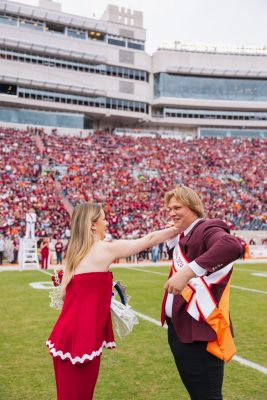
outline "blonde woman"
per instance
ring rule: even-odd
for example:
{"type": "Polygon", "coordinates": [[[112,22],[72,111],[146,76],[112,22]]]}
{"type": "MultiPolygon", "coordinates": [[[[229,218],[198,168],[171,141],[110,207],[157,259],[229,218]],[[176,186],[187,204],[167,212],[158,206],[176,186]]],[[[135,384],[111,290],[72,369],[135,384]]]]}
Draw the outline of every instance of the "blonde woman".
{"type": "Polygon", "coordinates": [[[47,342],[50,352],[53,357],[57,389],[57,400],[89,400],[93,398],[93,394],[99,371],[102,348],[115,348],[110,309],[112,290],[112,274],[109,270],[110,264],[117,258],[130,256],[174,237],[178,234],[178,230],[173,227],[153,232],[139,239],[133,240],[119,240],[108,242],[104,241],[108,223],[101,205],[95,204],[82,204],[75,207],[72,217],[71,230],[71,237],[68,248],[63,283],[65,300],[62,311],[47,342]]]}

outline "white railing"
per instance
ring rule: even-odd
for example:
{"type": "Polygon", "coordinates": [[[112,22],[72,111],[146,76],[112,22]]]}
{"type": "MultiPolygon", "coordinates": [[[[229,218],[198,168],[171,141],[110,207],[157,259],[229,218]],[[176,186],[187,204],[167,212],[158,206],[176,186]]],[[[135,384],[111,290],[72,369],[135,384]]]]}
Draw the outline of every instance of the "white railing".
{"type": "Polygon", "coordinates": [[[225,45],[221,46],[219,45],[203,44],[183,43],[179,41],[169,42],[163,41],[159,48],[159,49],[163,49],[179,51],[192,52],[209,53],[226,54],[247,55],[251,55],[255,56],[259,55],[263,56],[267,56],[267,45],[262,46],[252,47],[225,45]]]}

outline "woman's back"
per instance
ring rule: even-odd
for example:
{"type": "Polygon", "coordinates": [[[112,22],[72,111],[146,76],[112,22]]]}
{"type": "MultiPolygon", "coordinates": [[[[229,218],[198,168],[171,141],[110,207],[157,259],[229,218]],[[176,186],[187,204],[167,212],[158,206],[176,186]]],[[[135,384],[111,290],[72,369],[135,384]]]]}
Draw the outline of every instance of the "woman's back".
{"type": "Polygon", "coordinates": [[[101,240],[97,240],[92,246],[88,252],[85,256],[80,262],[75,269],[75,274],[81,274],[89,272],[103,272],[108,271],[109,267],[112,262],[114,258],[113,257],[108,250],[108,243],[101,240]]]}

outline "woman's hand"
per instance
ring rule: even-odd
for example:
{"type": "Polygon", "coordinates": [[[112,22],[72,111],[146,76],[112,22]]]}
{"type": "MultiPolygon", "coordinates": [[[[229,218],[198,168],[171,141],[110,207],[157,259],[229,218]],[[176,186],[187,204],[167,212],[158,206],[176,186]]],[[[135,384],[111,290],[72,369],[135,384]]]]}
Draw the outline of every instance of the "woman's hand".
{"type": "Polygon", "coordinates": [[[171,221],[167,222],[166,223],[165,229],[166,228],[174,227],[174,223],[171,221]]]}
{"type": "Polygon", "coordinates": [[[172,236],[169,238],[172,239],[178,235],[180,233],[178,228],[176,228],[173,224],[165,228],[171,228],[173,232],[172,231],[172,236]]]}

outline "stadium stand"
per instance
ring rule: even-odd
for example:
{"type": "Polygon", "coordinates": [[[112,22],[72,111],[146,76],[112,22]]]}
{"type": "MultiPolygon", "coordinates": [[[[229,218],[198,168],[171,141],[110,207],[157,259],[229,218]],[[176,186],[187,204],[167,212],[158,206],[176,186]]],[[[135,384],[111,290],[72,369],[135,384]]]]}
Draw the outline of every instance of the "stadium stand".
{"type": "Polygon", "coordinates": [[[45,236],[67,238],[69,224],[68,205],[86,201],[95,201],[105,204],[109,222],[109,230],[113,237],[129,237],[130,231],[136,237],[152,228],[156,229],[164,226],[164,217],[163,202],[164,192],[178,183],[188,185],[197,190],[203,199],[209,217],[218,217],[226,220],[231,229],[254,230],[267,230],[266,213],[264,206],[264,188],[266,157],[266,138],[201,138],[189,140],[180,140],[160,137],[148,137],[118,136],[108,130],[96,131],[87,138],[60,136],[54,131],[51,136],[38,129],[19,130],[0,128],[0,136],[2,144],[0,151],[0,184],[1,232],[7,234],[24,234],[26,212],[32,204],[36,210],[37,214],[36,236],[45,236]]]}
{"type": "Polygon", "coordinates": [[[239,47],[195,45],[178,42],[163,44],[151,55],[146,52],[146,33],[142,12],[108,4],[101,18],[72,15],[63,11],[60,2],[40,0],[36,6],[2,0],[0,6],[0,126],[1,147],[0,152],[0,232],[13,236],[24,236],[26,211],[33,205],[37,214],[36,237],[69,238],[69,214],[74,204],[85,201],[97,201],[105,204],[109,220],[110,232],[114,237],[137,236],[151,229],[162,227],[166,218],[163,208],[164,192],[179,183],[191,186],[199,192],[205,204],[208,216],[226,219],[232,230],[262,231],[267,229],[266,214],[264,207],[264,186],[266,182],[267,94],[267,51],[265,47],[239,47]]]}

